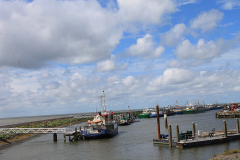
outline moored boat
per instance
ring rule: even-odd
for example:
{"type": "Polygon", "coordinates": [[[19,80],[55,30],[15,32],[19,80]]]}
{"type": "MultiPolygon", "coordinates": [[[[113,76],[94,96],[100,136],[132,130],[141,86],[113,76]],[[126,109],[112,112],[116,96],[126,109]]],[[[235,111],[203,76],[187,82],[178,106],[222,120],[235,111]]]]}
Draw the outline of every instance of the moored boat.
{"type": "Polygon", "coordinates": [[[201,113],[205,112],[205,108],[203,107],[198,107],[195,105],[188,105],[188,107],[187,105],[185,109],[183,109],[183,114],[194,114],[201,113]]]}
{"type": "Polygon", "coordinates": [[[155,109],[151,109],[153,110],[150,110],[150,115],[149,116],[150,118],[157,117],[157,111],[155,109]]]}
{"type": "Polygon", "coordinates": [[[87,125],[84,125],[83,130],[81,130],[81,135],[86,139],[93,139],[108,138],[112,137],[118,134],[118,125],[117,121],[114,120],[114,113],[112,112],[108,112],[106,111],[105,102],[105,95],[103,90],[103,96],[100,96],[100,98],[104,98],[104,112],[100,112],[92,116],[95,118],[91,121],[89,120],[87,123],[87,125]]]}
{"type": "Polygon", "coordinates": [[[173,112],[176,114],[183,114],[183,113],[182,109],[173,109],[173,112]]]}
{"type": "Polygon", "coordinates": [[[119,126],[128,125],[132,124],[131,123],[130,118],[128,118],[126,114],[121,114],[118,122],[119,126]]]}
{"type": "Polygon", "coordinates": [[[150,112],[148,108],[144,108],[143,111],[143,113],[140,113],[138,116],[138,118],[149,118],[150,112]]]}

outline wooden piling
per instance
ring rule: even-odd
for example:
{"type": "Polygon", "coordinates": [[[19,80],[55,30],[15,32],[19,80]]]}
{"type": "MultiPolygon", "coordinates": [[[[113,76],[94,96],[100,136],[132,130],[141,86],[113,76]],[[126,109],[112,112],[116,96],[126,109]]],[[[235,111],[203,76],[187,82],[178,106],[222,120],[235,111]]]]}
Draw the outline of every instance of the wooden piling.
{"type": "Polygon", "coordinates": [[[217,112],[215,112],[215,118],[217,118],[217,112]]]}
{"type": "Polygon", "coordinates": [[[239,121],[237,117],[236,120],[236,133],[239,134],[239,121]]]}
{"type": "Polygon", "coordinates": [[[161,139],[160,133],[160,129],[159,116],[159,109],[157,104],[156,108],[157,114],[157,120],[158,134],[158,139],[161,139]]]}
{"type": "Polygon", "coordinates": [[[168,131],[169,143],[169,147],[172,147],[172,132],[171,125],[168,126],[168,131]]]}
{"type": "Polygon", "coordinates": [[[78,140],[78,136],[77,127],[75,125],[75,132],[74,139],[75,141],[78,140]]]}
{"type": "Polygon", "coordinates": [[[195,124],[196,123],[192,122],[192,134],[193,138],[195,135],[195,124]]]}
{"type": "Polygon", "coordinates": [[[55,132],[53,135],[53,141],[57,141],[57,134],[55,132]]]}
{"type": "Polygon", "coordinates": [[[167,122],[167,114],[165,112],[164,116],[165,126],[166,129],[168,125],[167,122]]]}
{"type": "Polygon", "coordinates": [[[180,140],[179,135],[179,127],[180,126],[176,125],[176,134],[177,142],[181,141],[180,140]]]}
{"type": "Polygon", "coordinates": [[[223,122],[223,126],[224,138],[227,138],[227,127],[225,119],[223,122]]]}
{"type": "Polygon", "coordinates": [[[64,133],[64,141],[66,141],[66,135],[64,133]]]}

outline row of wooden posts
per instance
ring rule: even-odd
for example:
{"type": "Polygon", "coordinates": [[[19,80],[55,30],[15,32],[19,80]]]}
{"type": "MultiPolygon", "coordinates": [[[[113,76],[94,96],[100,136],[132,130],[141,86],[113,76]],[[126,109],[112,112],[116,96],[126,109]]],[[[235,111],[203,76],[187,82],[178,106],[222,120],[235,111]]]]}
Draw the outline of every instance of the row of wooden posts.
{"type": "MultiPolygon", "coordinates": [[[[63,137],[64,135],[64,141],[66,141],[66,136],[69,136],[69,141],[74,141],[72,140],[76,141],[80,139],[82,139],[81,130],[81,126],[79,126],[79,133],[76,126],[75,129],[75,131],[73,132],[68,133],[64,133],[63,137]],[[70,137],[73,136],[72,138],[70,137]]],[[[57,141],[57,135],[55,132],[53,135],[53,141],[57,141]]]]}
{"type": "MultiPolygon", "coordinates": [[[[168,125],[168,132],[169,146],[172,147],[172,129],[171,125],[168,125]]],[[[159,117],[159,113],[158,106],[156,106],[157,113],[157,117],[158,133],[158,139],[161,140],[160,128],[159,117]]],[[[227,125],[225,120],[223,120],[223,126],[224,138],[227,138],[227,125]]],[[[179,131],[179,127],[180,126],[176,125],[176,142],[180,142],[179,131]]],[[[239,121],[237,117],[236,120],[236,134],[239,134],[239,121]]],[[[195,124],[196,123],[192,122],[192,137],[195,137],[195,124]]],[[[167,116],[165,113],[164,117],[165,121],[165,127],[167,127],[167,116]]]]}

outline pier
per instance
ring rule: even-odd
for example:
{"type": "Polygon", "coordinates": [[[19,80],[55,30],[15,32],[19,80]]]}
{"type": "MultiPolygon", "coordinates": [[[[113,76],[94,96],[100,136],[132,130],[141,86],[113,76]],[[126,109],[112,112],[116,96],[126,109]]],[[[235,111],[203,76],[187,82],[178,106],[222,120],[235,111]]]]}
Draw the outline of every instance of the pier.
{"type": "MultiPolygon", "coordinates": [[[[231,130],[227,130],[227,126],[226,121],[223,121],[223,130],[214,130],[209,132],[195,133],[195,123],[192,123],[192,131],[188,131],[187,133],[183,133],[179,134],[179,128],[177,124],[176,129],[176,138],[175,136],[173,140],[171,125],[168,126],[168,138],[157,139],[153,139],[153,143],[156,144],[166,144],[172,147],[186,148],[195,147],[207,145],[224,143],[229,142],[233,140],[238,140],[240,139],[239,128],[239,122],[237,118],[236,119],[236,129],[231,130]],[[178,136],[181,135],[181,138],[178,136]]],[[[163,135],[160,137],[164,137],[163,135]]]]}
{"type": "Polygon", "coordinates": [[[81,132],[81,126],[79,126],[79,130],[77,130],[77,127],[73,128],[0,128],[0,134],[53,134],[53,141],[57,141],[57,134],[63,134],[64,136],[64,141],[66,141],[66,136],[69,136],[69,140],[72,141],[76,141],[84,138],[82,137],[81,132]],[[73,139],[72,137],[73,135],[73,139]]]}
{"type": "Polygon", "coordinates": [[[217,113],[216,111],[215,116],[217,118],[240,118],[240,111],[231,111],[227,112],[219,112],[217,113]]]}
{"type": "MultiPolygon", "coordinates": [[[[237,117],[236,120],[236,129],[229,130],[227,129],[227,125],[225,119],[223,122],[223,130],[218,130],[212,129],[212,131],[206,132],[200,132],[196,133],[195,128],[195,124],[196,123],[192,122],[192,130],[185,133],[180,133],[179,135],[179,127],[180,126],[176,125],[176,135],[174,138],[172,135],[172,126],[168,124],[168,135],[161,135],[160,132],[159,115],[157,118],[158,138],[159,139],[153,139],[153,143],[156,144],[160,144],[169,145],[169,147],[173,147],[186,148],[202,146],[207,145],[217,144],[229,142],[233,140],[238,140],[240,139],[239,128],[239,121],[237,117]]],[[[165,128],[166,126],[167,118],[166,116],[165,119],[165,128]]],[[[155,109],[158,110],[158,104],[155,109]]]]}

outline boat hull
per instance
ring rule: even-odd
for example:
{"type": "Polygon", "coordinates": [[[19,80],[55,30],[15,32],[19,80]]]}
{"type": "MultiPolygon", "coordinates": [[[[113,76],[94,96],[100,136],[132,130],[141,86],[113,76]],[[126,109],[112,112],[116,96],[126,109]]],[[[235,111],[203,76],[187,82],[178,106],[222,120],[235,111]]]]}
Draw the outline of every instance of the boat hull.
{"type": "Polygon", "coordinates": [[[82,131],[81,133],[83,137],[83,138],[88,139],[97,139],[110,138],[118,134],[118,126],[117,128],[108,130],[104,129],[100,130],[102,131],[98,133],[87,133],[87,131],[82,131]]]}
{"type": "Polygon", "coordinates": [[[157,117],[157,114],[150,114],[149,116],[150,118],[157,117]]]}
{"type": "Polygon", "coordinates": [[[149,114],[140,114],[139,113],[138,118],[149,118],[149,114]]]}
{"type": "Polygon", "coordinates": [[[185,114],[193,114],[202,113],[206,111],[204,110],[200,109],[202,110],[184,110],[182,111],[184,115],[185,114]]]}
{"type": "Polygon", "coordinates": [[[183,114],[183,112],[181,111],[175,111],[177,112],[174,111],[176,116],[176,114],[183,114]]]}

